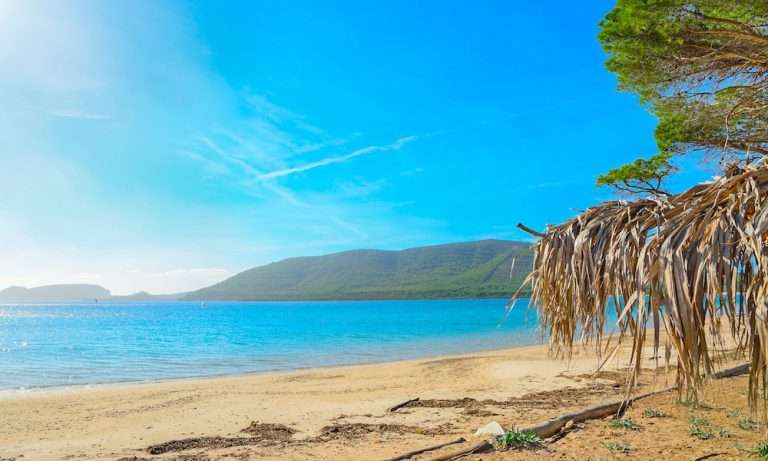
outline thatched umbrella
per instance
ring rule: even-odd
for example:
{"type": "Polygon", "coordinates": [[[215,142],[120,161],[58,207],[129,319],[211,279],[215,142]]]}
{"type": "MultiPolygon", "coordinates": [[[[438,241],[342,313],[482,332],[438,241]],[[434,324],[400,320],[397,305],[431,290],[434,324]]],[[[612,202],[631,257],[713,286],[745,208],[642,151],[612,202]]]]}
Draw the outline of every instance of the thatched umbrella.
{"type": "Polygon", "coordinates": [[[725,176],[668,198],[608,202],[589,209],[561,225],[549,228],[534,245],[535,259],[530,277],[532,301],[538,308],[541,324],[556,352],[568,355],[581,340],[592,341],[605,354],[603,364],[617,352],[621,338],[631,337],[630,388],[634,385],[641,368],[647,332],[653,332],[653,357],[658,357],[662,341],[666,343],[668,360],[672,348],[676,353],[678,386],[692,398],[697,398],[704,380],[713,373],[725,357],[726,338],[735,344],[737,354],[746,355],[751,365],[749,388],[750,404],[755,408],[760,392],[765,392],[768,333],[766,298],[768,294],[768,252],[765,245],[768,232],[768,166],[733,169],[725,176]],[[605,336],[609,309],[615,309],[618,320],[617,336],[605,336]]]}

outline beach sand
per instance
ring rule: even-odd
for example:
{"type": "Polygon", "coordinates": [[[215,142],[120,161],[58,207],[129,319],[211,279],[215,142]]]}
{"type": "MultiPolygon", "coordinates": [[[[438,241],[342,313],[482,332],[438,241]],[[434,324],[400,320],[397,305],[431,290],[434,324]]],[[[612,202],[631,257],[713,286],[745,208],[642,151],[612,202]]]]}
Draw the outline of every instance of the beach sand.
{"type": "MultiPolygon", "coordinates": [[[[0,460],[151,460],[184,461],[285,459],[290,460],[377,460],[464,437],[468,442],[412,459],[422,459],[475,443],[474,432],[480,426],[495,420],[507,428],[524,426],[592,405],[622,399],[624,373],[616,371],[623,359],[616,360],[595,378],[591,376],[598,359],[588,352],[577,353],[570,362],[549,358],[546,346],[532,346],[437,358],[255,375],[21,392],[7,392],[0,395],[0,460]],[[386,411],[391,406],[418,396],[421,400],[394,413],[386,411]]],[[[493,453],[467,459],[612,459],[604,446],[613,436],[605,430],[605,422],[587,423],[583,429],[550,446],[549,451],[493,453]],[[602,450],[607,456],[594,455],[602,450]]],[[[684,419],[679,444],[663,454],[668,459],[691,459],[684,419]]],[[[646,372],[640,392],[667,386],[666,377],[646,372]]],[[[673,404],[673,395],[664,395],[660,404],[673,404]]],[[[664,420],[653,421],[657,430],[664,430],[664,420]]],[[[655,436],[645,431],[647,442],[652,445],[655,436]]],[[[737,396],[743,408],[746,397],[737,396]]]]}
{"type": "MultiPolygon", "coordinates": [[[[0,459],[49,460],[75,459],[114,460],[124,457],[171,459],[179,453],[172,451],[156,458],[147,452],[148,447],[173,440],[204,437],[242,438],[249,435],[240,431],[254,422],[280,424],[296,431],[291,440],[308,440],[304,443],[269,440],[237,447],[192,449],[183,453],[203,453],[211,459],[382,459],[413,449],[473,434],[478,426],[492,420],[518,424],[533,422],[562,409],[579,406],[617,392],[611,380],[590,381],[578,376],[591,372],[597,361],[587,353],[576,357],[569,363],[548,358],[546,346],[533,346],[455,356],[377,364],[306,370],[293,372],[77,388],[3,393],[0,397],[0,459]],[[464,408],[462,403],[432,403],[443,408],[406,408],[391,414],[386,410],[394,404],[417,396],[423,399],[487,399],[501,401],[537,392],[587,386],[588,392],[565,392],[560,400],[544,399],[538,404],[501,407],[464,408]],[[337,429],[322,431],[328,425],[337,429]]],[[[217,446],[233,442],[209,439],[206,444],[217,446]]],[[[285,438],[285,432],[277,431],[273,438],[285,438]]]]}

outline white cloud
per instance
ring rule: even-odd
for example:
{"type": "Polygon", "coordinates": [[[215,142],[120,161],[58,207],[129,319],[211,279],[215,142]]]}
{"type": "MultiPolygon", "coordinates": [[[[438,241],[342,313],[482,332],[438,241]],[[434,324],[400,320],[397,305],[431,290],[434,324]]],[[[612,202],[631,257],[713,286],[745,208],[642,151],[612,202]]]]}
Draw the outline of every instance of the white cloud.
{"type": "MultiPolygon", "coordinates": [[[[227,151],[215,141],[207,137],[201,137],[200,140],[202,144],[208,148],[207,152],[216,154],[218,161],[197,153],[189,153],[185,154],[196,160],[201,161],[208,167],[209,171],[217,170],[221,172],[229,173],[234,169],[240,172],[245,177],[238,183],[253,193],[254,181],[262,174],[259,169],[251,164],[252,160],[245,156],[239,155],[237,152],[227,151]],[[233,168],[227,168],[228,165],[233,168]]],[[[305,204],[297,196],[286,189],[276,184],[267,184],[263,187],[294,206],[304,206],[305,204]]],[[[275,160],[272,158],[268,158],[270,162],[275,160]]]]}
{"type": "Polygon", "coordinates": [[[399,150],[407,144],[418,139],[416,136],[407,136],[399,139],[393,143],[385,145],[374,145],[359,149],[344,155],[328,157],[318,161],[290,168],[281,169],[260,175],[257,179],[264,180],[286,176],[302,172],[329,165],[346,162],[354,158],[376,152],[399,150]]]}
{"type": "MultiPolygon", "coordinates": [[[[415,136],[403,137],[390,144],[367,146],[345,155],[328,157],[318,161],[291,168],[285,165],[287,160],[302,154],[346,143],[344,139],[332,138],[321,129],[307,122],[304,116],[281,106],[261,95],[248,94],[244,97],[253,110],[245,119],[225,128],[216,128],[206,135],[199,136],[196,144],[181,151],[181,155],[200,163],[210,173],[216,173],[234,180],[246,193],[262,198],[265,191],[275,195],[290,205],[297,207],[306,207],[310,206],[299,194],[271,179],[278,178],[332,164],[345,162],[357,157],[377,152],[398,150],[419,138],[415,136]]],[[[349,197],[348,190],[340,192],[340,199],[349,197]]]]}

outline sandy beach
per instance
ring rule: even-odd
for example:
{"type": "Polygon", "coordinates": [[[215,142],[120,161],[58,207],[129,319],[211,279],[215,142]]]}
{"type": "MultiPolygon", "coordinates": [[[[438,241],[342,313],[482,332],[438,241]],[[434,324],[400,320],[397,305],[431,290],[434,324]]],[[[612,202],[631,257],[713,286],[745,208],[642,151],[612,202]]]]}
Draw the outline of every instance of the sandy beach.
{"type": "Polygon", "coordinates": [[[34,460],[201,459],[384,459],[409,450],[472,435],[477,427],[495,419],[508,427],[536,422],[550,416],[619,395],[621,374],[606,372],[596,381],[586,377],[596,366],[596,358],[584,352],[569,362],[549,359],[546,346],[532,346],[463,355],[379,364],[317,369],[283,373],[34,391],[3,393],[0,400],[0,459],[34,460]],[[387,409],[396,403],[419,396],[419,405],[388,414],[387,409]],[[151,447],[188,438],[187,444],[151,447]],[[261,438],[258,442],[240,441],[255,434],[261,438]],[[256,422],[250,435],[241,431],[256,422]],[[513,405],[508,401],[527,396],[513,405]]]}

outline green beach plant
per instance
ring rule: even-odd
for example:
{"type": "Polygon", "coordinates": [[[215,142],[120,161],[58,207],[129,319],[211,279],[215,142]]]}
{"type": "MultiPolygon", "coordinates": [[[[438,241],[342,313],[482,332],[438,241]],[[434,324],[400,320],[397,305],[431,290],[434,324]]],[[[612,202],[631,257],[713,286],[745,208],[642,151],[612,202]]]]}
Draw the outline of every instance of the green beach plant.
{"type": "Polygon", "coordinates": [[[643,412],[643,416],[647,418],[659,418],[668,417],[669,415],[663,411],[651,408],[646,408],[643,412]]]}
{"type": "Polygon", "coordinates": [[[622,454],[631,452],[631,447],[629,444],[622,442],[609,442],[604,445],[611,453],[616,454],[622,454]]]}
{"type": "Polygon", "coordinates": [[[619,429],[639,431],[641,426],[629,418],[621,418],[619,419],[613,419],[608,422],[608,427],[615,429],[619,429]]]}
{"type": "Polygon", "coordinates": [[[730,431],[725,428],[720,428],[718,431],[718,437],[721,438],[730,438],[734,436],[733,432],[730,431]]]}
{"type": "Polygon", "coordinates": [[[690,425],[689,428],[689,434],[690,436],[700,440],[708,440],[714,437],[714,433],[706,426],[702,426],[690,425]]]}
{"type": "Polygon", "coordinates": [[[745,431],[755,431],[759,426],[757,422],[752,419],[747,417],[748,418],[743,418],[737,421],[737,427],[745,431]]]}
{"type": "Polygon", "coordinates": [[[708,440],[713,438],[716,436],[720,438],[730,438],[734,436],[734,433],[725,428],[713,428],[709,421],[703,418],[696,416],[691,416],[689,419],[689,435],[700,440],[708,440]]]}
{"type": "Polygon", "coordinates": [[[705,419],[701,417],[694,415],[689,417],[689,424],[693,425],[704,426],[709,426],[710,423],[705,419]]]}
{"type": "Polygon", "coordinates": [[[675,401],[679,405],[690,408],[698,410],[713,410],[716,408],[702,400],[688,399],[679,399],[675,401]]]}
{"type": "Polygon", "coordinates": [[[531,449],[543,446],[543,441],[538,435],[532,432],[513,429],[500,436],[496,437],[496,444],[501,450],[516,449],[531,449]]]}
{"type": "Polygon", "coordinates": [[[751,457],[755,457],[762,460],[768,460],[768,441],[764,441],[759,443],[750,450],[748,451],[751,457]]]}

